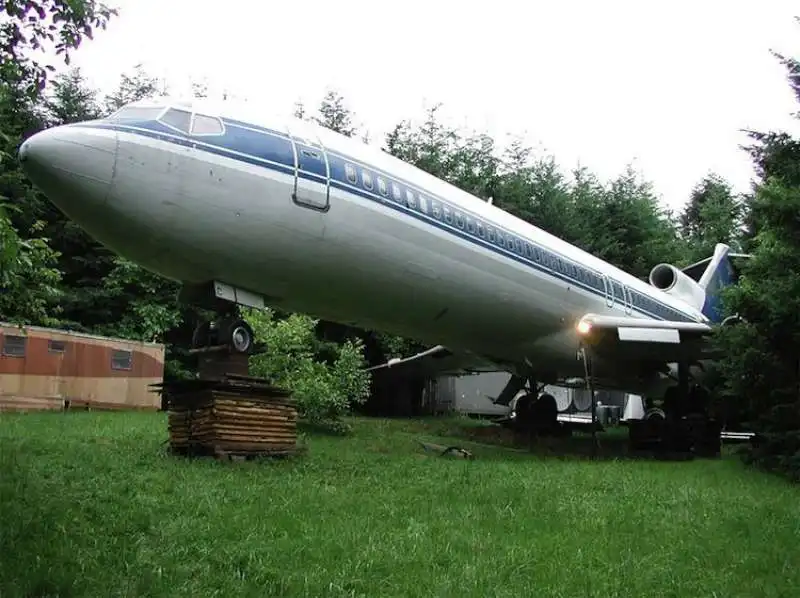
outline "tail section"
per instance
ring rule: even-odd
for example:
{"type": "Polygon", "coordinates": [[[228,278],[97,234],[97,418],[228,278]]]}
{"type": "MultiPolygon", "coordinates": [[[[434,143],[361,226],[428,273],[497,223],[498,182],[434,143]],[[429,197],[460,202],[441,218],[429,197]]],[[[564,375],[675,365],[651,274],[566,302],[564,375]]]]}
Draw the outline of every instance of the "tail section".
{"type": "Polygon", "coordinates": [[[723,319],[721,292],[724,288],[736,283],[736,272],[729,256],[730,247],[724,244],[718,243],[715,248],[714,253],[698,282],[699,286],[704,290],[706,298],[701,312],[713,322],[718,323],[723,319]]]}

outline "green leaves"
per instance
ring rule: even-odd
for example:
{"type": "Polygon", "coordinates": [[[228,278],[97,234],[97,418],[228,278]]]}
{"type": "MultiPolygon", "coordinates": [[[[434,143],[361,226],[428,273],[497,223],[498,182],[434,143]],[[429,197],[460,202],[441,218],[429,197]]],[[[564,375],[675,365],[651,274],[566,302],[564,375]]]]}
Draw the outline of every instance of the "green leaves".
{"type": "Polygon", "coordinates": [[[334,355],[331,363],[325,363],[317,357],[318,343],[315,331],[318,321],[305,315],[293,314],[283,319],[277,319],[273,311],[249,309],[243,311],[244,317],[252,327],[257,338],[263,343],[267,352],[251,357],[250,370],[252,374],[268,378],[275,384],[290,390],[298,401],[302,415],[310,421],[321,423],[335,421],[348,412],[351,406],[365,401],[369,393],[370,376],[364,369],[364,347],[360,339],[346,341],[334,349],[334,355]]]}
{"type": "Polygon", "coordinates": [[[59,287],[61,276],[57,266],[57,253],[50,248],[46,239],[38,236],[45,224],[39,221],[31,228],[29,238],[20,238],[10,221],[1,203],[0,205],[0,290],[0,320],[49,326],[57,323],[59,310],[58,301],[61,293],[59,287]]]}
{"type": "Polygon", "coordinates": [[[0,11],[4,11],[7,17],[0,26],[0,80],[19,83],[30,98],[39,97],[44,89],[48,79],[48,72],[53,70],[52,65],[44,65],[31,57],[33,52],[53,50],[60,55],[66,64],[70,63],[71,52],[79,47],[84,38],[91,39],[93,30],[98,28],[105,29],[110,18],[118,11],[94,0],[0,0],[0,11]]]}

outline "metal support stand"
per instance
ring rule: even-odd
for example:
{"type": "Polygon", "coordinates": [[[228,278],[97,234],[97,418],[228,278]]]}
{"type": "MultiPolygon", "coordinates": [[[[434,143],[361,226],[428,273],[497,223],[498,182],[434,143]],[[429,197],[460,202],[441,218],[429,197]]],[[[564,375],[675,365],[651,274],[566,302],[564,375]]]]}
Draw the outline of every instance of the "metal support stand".
{"type": "Polygon", "coordinates": [[[592,457],[594,460],[597,456],[598,443],[597,438],[597,425],[596,402],[596,395],[594,387],[592,371],[591,353],[583,345],[580,350],[583,358],[585,375],[588,389],[590,393],[591,403],[591,424],[592,446],[592,457]]]}

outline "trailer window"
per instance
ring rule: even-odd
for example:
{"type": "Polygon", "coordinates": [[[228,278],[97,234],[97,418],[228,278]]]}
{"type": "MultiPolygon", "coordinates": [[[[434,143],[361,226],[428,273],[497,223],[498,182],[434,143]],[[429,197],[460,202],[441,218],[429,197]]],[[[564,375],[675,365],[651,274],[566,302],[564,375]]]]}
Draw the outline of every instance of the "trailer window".
{"type": "Polygon", "coordinates": [[[48,351],[51,353],[64,353],[66,348],[66,342],[62,340],[48,340],[48,351]]]}
{"type": "Polygon", "coordinates": [[[130,351],[122,350],[114,350],[112,354],[111,368],[114,370],[132,370],[132,354],[130,351]]]}
{"type": "Polygon", "coordinates": [[[3,335],[3,342],[2,353],[4,356],[19,357],[24,357],[25,355],[27,337],[14,335],[3,335]]]}

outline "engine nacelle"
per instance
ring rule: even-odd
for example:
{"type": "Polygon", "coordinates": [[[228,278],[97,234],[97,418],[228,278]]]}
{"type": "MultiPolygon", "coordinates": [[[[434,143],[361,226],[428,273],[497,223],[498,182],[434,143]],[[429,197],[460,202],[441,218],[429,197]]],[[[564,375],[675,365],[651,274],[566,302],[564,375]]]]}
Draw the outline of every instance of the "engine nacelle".
{"type": "Polygon", "coordinates": [[[683,301],[699,310],[703,310],[706,300],[706,293],[705,289],[690,277],[677,268],[669,264],[662,263],[654,267],[651,271],[649,277],[649,281],[651,285],[666,293],[683,301]]]}

